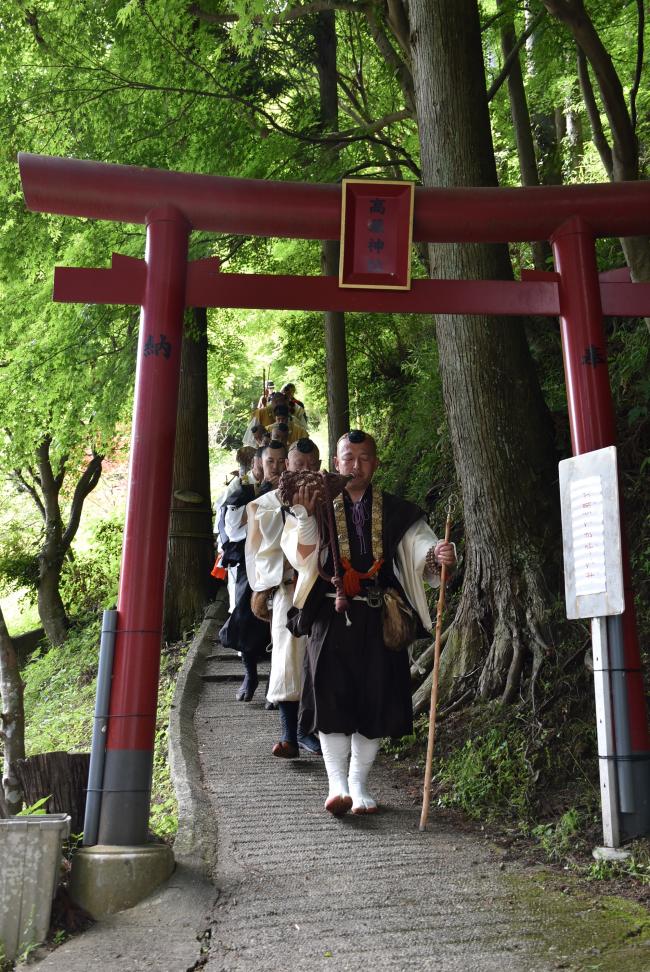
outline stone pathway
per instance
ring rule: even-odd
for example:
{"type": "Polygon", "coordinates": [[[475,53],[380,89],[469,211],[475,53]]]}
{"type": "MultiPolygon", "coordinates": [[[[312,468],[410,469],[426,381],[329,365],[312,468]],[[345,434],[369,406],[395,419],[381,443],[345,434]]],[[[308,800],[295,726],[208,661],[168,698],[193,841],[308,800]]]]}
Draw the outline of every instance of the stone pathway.
{"type": "Polygon", "coordinates": [[[263,682],[251,704],[233,700],[243,668],[235,655],[217,647],[207,663],[206,680],[195,717],[204,784],[212,802],[218,825],[217,903],[207,970],[225,970],[359,970],[415,970],[503,972],[542,972],[559,966],[538,956],[546,954],[534,921],[526,919],[517,903],[517,890],[500,869],[498,853],[470,835],[460,834],[433,816],[428,833],[418,831],[419,813],[396,787],[386,767],[375,773],[375,792],[382,810],[377,816],[334,819],[322,809],[327,787],[322,759],[309,755],[290,762],[271,757],[271,746],[278,737],[278,713],[264,710],[263,682]]]}

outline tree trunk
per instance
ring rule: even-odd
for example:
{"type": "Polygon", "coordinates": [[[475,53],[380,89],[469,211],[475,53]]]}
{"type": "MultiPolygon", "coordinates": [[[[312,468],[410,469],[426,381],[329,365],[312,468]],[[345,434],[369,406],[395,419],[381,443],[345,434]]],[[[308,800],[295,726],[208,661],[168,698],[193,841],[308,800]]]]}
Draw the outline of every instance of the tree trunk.
{"type": "MultiPolygon", "coordinates": [[[[329,311],[324,313],[324,334],[325,338],[329,452],[331,461],[336,452],[336,444],[341,435],[349,430],[349,399],[345,323],[344,312],[329,311]]],[[[319,82],[320,106],[320,127],[323,132],[338,130],[337,40],[334,11],[323,11],[314,18],[314,34],[319,82]]],[[[322,274],[338,276],[340,247],[338,241],[324,241],[321,250],[322,274]]],[[[330,161],[334,164],[337,160],[337,152],[333,149],[330,154],[330,161]]]]}
{"type": "Polygon", "coordinates": [[[210,572],[214,559],[210,481],[208,428],[207,335],[207,312],[205,308],[195,308],[191,329],[182,336],[181,368],[173,478],[173,492],[168,553],[164,617],[164,632],[166,640],[177,641],[202,617],[210,598],[212,583],[210,572]]]}
{"type": "Polygon", "coordinates": [[[50,797],[47,803],[47,813],[69,813],[71,817],[71,834],[80,834],[83,830],[90,757],[87,753],[72,754],[65,752],[52,752],[35,755],[21,760],[17,765],[16,770],[24,791],[25,801],[29,807],[45,797],[50,797]]]}
{"type": "MultiPolygon", "coordinates": [[[[557,513],[548,498],[554,467],[552,428],[539,388],[521,321],[511,318],[441,316],[436,320],[440,367],[455,464],[461,486],[467,539],[464,583],[457,615],[441,663],[441,689],[443,696],[452,692],[454,680],[479,669],[478,688],[481,697],[511,701],[519,695],[524,663],[532,657],[535,672],[541,662],[543,647],[542,630],[548,601],[544,577],[546,543],[554,534],[557,513]]],[[[486,186],[498,184],[490,129],[476,0],[411,0],[409,7],[414,75],[424,184],[430,186],[486,186]]],[[[430,245],[431,270],[435,277],[505,279],[512,276],[506,246],[434,244],[430,245]]]]}
{"type": "MultiPolygon", "coordinates": [[[[560,147],[558,143],[555,112],[535,112],[530,119],[537,152],[537,164],[539,181],[544,185],[563,184],[560,147]]],[[[537,72],[536,61],[536,48],[538,43],[539,35],[536,30],[528,38],[526,44],[526,57],[527,73],[533,77],[537,72]]],[[[537,5],[525,0],[524,9],[525,20],[527,28],[537,15],[537,5]]]]}
{"type": "Polygon", "coordinates": [[[60,593],[60,584],[63,561],[59,556],[52,558],[44,548],[39,555],[39,578],[37,596],[37,603],[39,616],[47,637],[52,645],[62,644],[66,639],[70,625],[68,615],[60,593]]]}
{"type": "MultiPolygon", "coordinates": [[[[578,172],[584,152],[584,141],[582,119],[580,112],[569,105],[566,110],[567,136],[567,148],[569,181],[576,181],[576,173],[578,172]]],[[[570,101],[575,101],[574,97],[570,101]]]]}
{"type": "Polygon", "coordinates": [[[2,785],[4,809],[10,814],[18,813],[22,806],[23,794],[16,772],[17,761],[25,758],[23,684],[19,670],[17,654],[7,628],[2,610],[0,607],[0,700],[2,707],[0,714],[0,736],[3,748],[3,766],[2,785]]]}
{"type": "Polygon", "coordinates": [[[53,646],[65,642],[69,626],[69,619],[59,591],[63,563],[78,529],[85,499],[96,486],[101,476],[103,457],[94,453],[77,481],[71,502],[68,523],[64,528],[60,505],[60,495],[66,474],[65,458],[61,460],[57,472],[53,469],[50,453],[51,440],[47,435],[37,449],[38,474],[30,470],[30,481],[20,471],[17,475],[32,497],[44,520],[45,536],[38,558],[39,575],[38,582],[38,611],[46,635],[53,646]]]}
{"type": "Polygon", "coordinates": [[[592,141],[597,150],[608,179],[613,180],[613,155],[602,124],[599,107],[596,100],[589,74],[588,63],[585,55],[581,48],[577,45],[577,73],[580,90],[590,124],[592,135],[592,141]]]}
{"type": "MultiPolygon", "coordinates": [[[[530,117],[519,56],[517,56],[509,72],[507,81],[512,121],[517,149],[522,186],[539,186],[539,179],[530,117]]],[[[517,43],[512,15],[508,13],[503,0],[497,0],[497,6],[502,14],[500,33],[501,45],[505,61],[517,43]]],[[[547,241],[532,241],[531,245],[534,267],[539,270],[549,270],[553,265],[551,248],[547,241]]]]}
{"type": "MultiPolygon", "coordinates": [[[[633,120],[628,109],[625,92],[612,60],[584,6],[583,0],[542,0],[549,13],[565,24],[574,38],[579,50],[578,61],[581,85],[592,127],[593,137],[609,176],[613,182],[639,179],[639,146],[633,120]],[[591,85],[585,61],[588,61],[596,79],[603,107],[609,123],[612,145],[605,145],[597,106],[589,104],[589,92],[591,85]]],[[[636,236],[621,239],[621,246],[633,279],[638,282],[650,281],[650,236],[636,236]]],[[[650,318],[646,317],[646,326],[650,331],[650,318]]]]}

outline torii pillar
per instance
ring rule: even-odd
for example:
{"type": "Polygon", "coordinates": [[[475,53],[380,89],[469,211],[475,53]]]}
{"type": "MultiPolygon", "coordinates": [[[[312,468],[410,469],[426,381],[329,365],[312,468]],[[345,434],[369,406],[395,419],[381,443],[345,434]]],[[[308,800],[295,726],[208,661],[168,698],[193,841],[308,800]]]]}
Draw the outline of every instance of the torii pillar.
{"type": "MultiPolygon", "coordinates": [[[[174,863],[172,852],[166,845],[147,843],[160,662],[164,591],[172,485],[190,224],[173,205],[160,205],[146,214],[145,276],[140,319],[126,509],[110,701],[99,808],[97,844],[77,851],[71,877],[71,895],[97,919],[136,903],[172,874],[174,863]]],[[[130,286],[130,270],[140,271],[141,261],[124,261],[124,284],[130,286]]],[[[116,280],[116,301],[121,288],[116,280]]]]}
{"type": "Polygon", "coordinates": [[[174,206],[164,205],[149,212],[146,219],[146,280],[140,320],[130,454],[129,481],[118,604],[118,625],[115,646],[111,711],[122,715],[109,719],[98,841],[102,845],[143,845],[147,840],[161,645],[164,591],[159,579],[165,577],[171,498],[187,268],[188,242],[191,226],[174,206]]]}

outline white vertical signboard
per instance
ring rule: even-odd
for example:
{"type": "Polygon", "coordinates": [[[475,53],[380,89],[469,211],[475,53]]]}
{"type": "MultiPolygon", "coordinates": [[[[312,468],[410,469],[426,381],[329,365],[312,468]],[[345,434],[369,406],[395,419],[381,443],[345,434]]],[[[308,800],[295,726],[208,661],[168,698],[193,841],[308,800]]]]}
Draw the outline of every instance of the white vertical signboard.
{"type": "Polygon", "coordinates": [[[614,733],[611,698],[609,654],[606,617],[624,612],[624,601],[616,449],[612,446],[563,461],[559,464],[567,618],[591,618],[594,679],[604,845],[609,848],[619,846],[620,841],[614,733]]]}
{"type": "Polygon", "coordinates": [[[623,613],[624,608],[619,507],[616,459],[616,449],[612,446],[563,461],[559,463],[567,617],[571,619],[601,617],[623,613]]]}

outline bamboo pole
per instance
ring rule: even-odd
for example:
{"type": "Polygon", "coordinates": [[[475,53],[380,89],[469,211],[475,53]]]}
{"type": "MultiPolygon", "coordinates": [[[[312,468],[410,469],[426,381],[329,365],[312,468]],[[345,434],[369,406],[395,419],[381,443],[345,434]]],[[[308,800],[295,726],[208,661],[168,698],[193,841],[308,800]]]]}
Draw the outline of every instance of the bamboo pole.
{"type": "MultiPolygon", "coordinates": [[[[435,735],[438,689],[440,652],[443,614],[445,601],[445,590],[447,571],[447,564],[441,564],[440,587],[437,608],[435,632],[434,659],[430,706],[428,739],[423,790],[423,800],[419,828],[421,832],[426,830],[429,812],[430,797],[432,774],[432,765],[435,735]]],[[[448,508],[445,529],[445,542],[449,542],[451,526],[451,501],[448,508]]]]}

